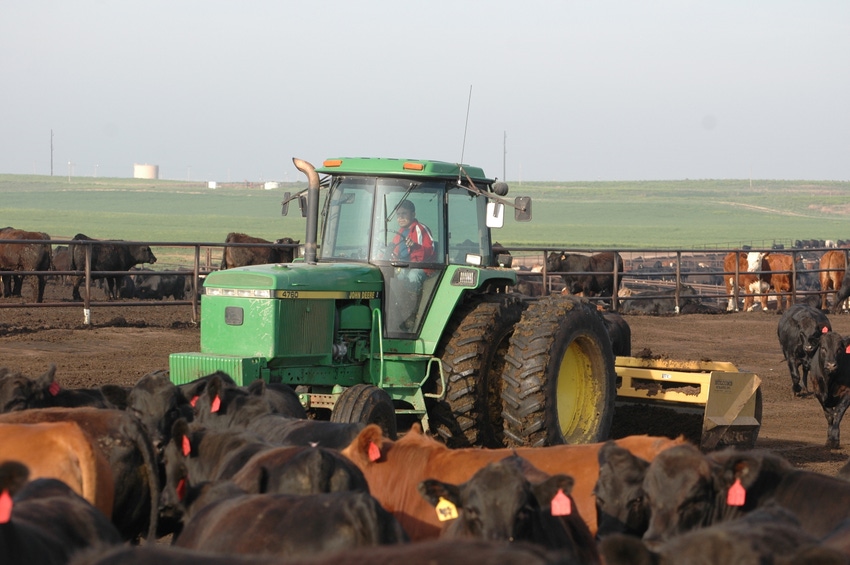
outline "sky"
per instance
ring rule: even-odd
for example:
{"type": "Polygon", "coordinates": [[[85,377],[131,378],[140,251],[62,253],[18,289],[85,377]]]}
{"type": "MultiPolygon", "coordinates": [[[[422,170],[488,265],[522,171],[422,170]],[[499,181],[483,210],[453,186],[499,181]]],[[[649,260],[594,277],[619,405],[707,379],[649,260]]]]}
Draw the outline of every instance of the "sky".
{"type": "Polygon", "coordinates": [[[0,25],[0,173],[52,174],[63,176],[133,177],[133,164],[156,164],[163,179],[228,182],[304,180],[290,161],[295,156],[317,164],[330,157],[386,157],[441,160],[483,167],[487,175],[513,181],[732,179],[850,180],[850,3],[846,0],[523,0],[438,0],[414,2],[399,0],[144,0],[4,0],[0,25]]]}

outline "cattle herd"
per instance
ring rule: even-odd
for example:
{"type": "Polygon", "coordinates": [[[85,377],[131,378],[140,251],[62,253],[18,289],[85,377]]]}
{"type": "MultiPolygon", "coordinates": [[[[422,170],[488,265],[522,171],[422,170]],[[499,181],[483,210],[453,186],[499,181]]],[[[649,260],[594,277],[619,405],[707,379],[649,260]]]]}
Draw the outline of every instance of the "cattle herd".
{"type": "MultiPolygon", "coordinates": [[[[47,233],[31,232],[7,227],[0,229],[0,278],[2,282],[2,297],[22,296],[23,280],[28,277],[32,290],[28,297],[29,302],[39,303],[43,302],[46,283],[52,271],[63,273],[89,271],[91,281],[102,286],[108,300],[127,299],[165,299],[184,300],[190,297],[193,289],[193,271],[181,268],[185,273],[159,273],[137,266],[156,263],[157,259],[149,246],[129,243],[118,240],[99,241],[82,234],[74,235],[69,245],[53,247],[50,243],[38,243],[34,240],[51,241],[47,233]],[[30,241],[30,243],[11,243],[12,240],[30,241]],[[15,272],[28,272],[37,274],[20,275],[15,272]]],[[[258,264],[292,262],[299,241],[286,237],[274,242],[240,233],[229,233],[225,240],[221,269],[258,264]],[[252,246],[247,244],[268,244],[264,246],[252,246]],[[272,243],[282,245],[276,248],[272,243]]],[[[63,274],[56,277],[60,284],[71,286],[71,299],[78,301],[82,300],[80,289],[87,277],[63,274]]]]}
{"type": "MultiPolygon", "coordinates": [[[[0,367],[0,563],[75,564],[364,564],[368,563],[571,564],[733,563],[778,564],[850,563],[850,462],[835,476],[797,469],[779,455],[763,450],[727,449],[705,453],[681,437],[630,436],[598,444],[505,449],[451,449],[414,426],[401,437],[389,437],[379,426],[310,420],[295,391],[286,385],[256,381],[242,388],[221,371],[177,387],[163,370],[147,374],[131,387],[65,388],[52,367],[35,379],[0,367]]],[[[845,280],[832,280],[833,304],[781,303],[776,334],[789,368],[792,394],[817,397],[827,421],[827,446],[839,447],[839,423],[850,402],[850,340],[833,331],[828,315],[840,310],[845,280]]],[[[577,262],[580,275],[570,275],[575,259],[558,252],[547,260],[547,270],[563,277],[566,291],[596,297],[612,296],[625,265],[615,253],[577,262]]],[[[757,302],[772,291],[778,293],[790,264],[768,260],[782,254],[731,253],[725,283],[757,302]]],[[[81,233],[68,248],[68,272],[89,261],[92,271],[121,271],[156,260],[149,248],[116,242],[88,247],[81,233]]],[[[44,271],[44,251],[54,267],[62,255],[41,243],[0,245],[1,270],[44,271]]],[[[222,269],[246,261],[269,262],[268,248],[246,246],[259,241],[230,233],[222,269]],[[264,254],[229,254],[230,249],[264,254]]],[[[133,296],[144,296],[144,280],[142,271],[133,273],[133,296]]],[[[122,297],[123,276],[107,282],[107,291],[122,297]]],[[[5,239],[50,239],[28,231],[5,239]]],[[[22,283],[8,274],[9,293],[22,283]]],[[[680,304],[688,294],[681,289],[671,299],[680,304]]],[[[846,262],[829,270],[844,274],[846,262]]],[[[277,254],[271,261],[292,260],[277,254]]]]}
{"type": "MultiPolygon", "coordinates": [[[[147,374],[131,387],[64,388],[53,367],[35,379],[0,368],[0,563],[144,564],[193,563],[225,564],[290,563],[523,563],[604,564],[635,563],[850,563],[850,463],[834,477],[797,469],[779,455],[761,450],[728,449],[704,453],[683,438],[637,435],[597,444],[491,449],[451,448],[423,433],[416,424],[400,438],[390,437],[377,425],[348,424],[309,419],[292,388],[259,380],[241,388],[221,371],[177,387],[163,370],[147,374]]],[[[822,390],[820,368],[834,352],[820,318],[809,324],[805,312],[793,307],[777,332],[808,372],[814,393],[822,390]]],[[[791,381],[798,394],[807,393],[806,377],[791,381]]]]}

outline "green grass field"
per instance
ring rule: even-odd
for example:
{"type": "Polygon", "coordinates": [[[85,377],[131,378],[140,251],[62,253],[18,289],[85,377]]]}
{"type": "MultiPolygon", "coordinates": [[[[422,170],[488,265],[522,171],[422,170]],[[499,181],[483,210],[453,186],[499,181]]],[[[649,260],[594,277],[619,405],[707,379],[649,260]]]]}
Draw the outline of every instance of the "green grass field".
{"type": "MultiPolygon", "coordinates": [[[[518,224],[509,216],[504,228],[494,231],[494,239],[506,245],[601,249],[683,249],[736,247],[742,244],[769,246],[774,242],[789,243],[796,239],[850,239],[850,182],[697,180],[680,181],[511,183],[509,198],[520,195],[533,197],[533,222],[518,224]]],[[[81,232],[93,238],[164,242],[168,241],[221,242],[233,230],[272,240],[286,236],[304,240],[305,222],[294,207],[286,218],[279,213],[284,192],[304,189],[304,181],[273,190],[236,184],[209,189],[205,183],[134,179],[79,177],[0,175],[0,225],[48,233],[55,239],[65,239],[81,232]]]]}

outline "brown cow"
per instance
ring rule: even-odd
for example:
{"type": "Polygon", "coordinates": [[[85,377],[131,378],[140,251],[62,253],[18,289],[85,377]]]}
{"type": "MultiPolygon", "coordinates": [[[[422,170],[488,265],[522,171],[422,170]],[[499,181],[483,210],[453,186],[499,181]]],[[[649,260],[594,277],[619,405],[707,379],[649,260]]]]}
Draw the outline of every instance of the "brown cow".
{"type": "MultiPolygon", "coordinates": [[[[846,266],[846,258],[845,251],[839,251],[831,250],[824,253],[820,260],[819,267],[821,271],[819,275],[822,294],[821,299],[821,310],[828,310],[828,293],[831,291],[835,293],[835,299],[837,300],[838,292],[842,285],[844,279],[846,266]]],[[[837,310],[838,305],[837,303],[834,305],[837,310]]]]}
{"type": "MultiPolygon", "coordinates": [[[[459,484],[469,480],[477,471],[489,463],[514,455],[522,457],[543,472],[551,474],[567,474],[575,478],[575,486],[571,494],[581,515],[594,535],[596,531],[595,501],[592,492],[599,473],[598,452],[603,444],[562,445],[532,448],[479,449],[473,448],[450,449],[445,445],[423,435],[417,424],[401,439],[393,441],[383,436],[380,427],[369,424],[343,452],[363,471],[373,495],[389,510],[394,513],[413,541],[438,537],[442,526],[432,506],[417,493],[417,486],[423,480],[431,478],[450,483],[459,484]]],[[[683,444],[686,440],[640,435],[614,440],[642,459],[651,460],[660,452],[675,445],[683,444]]]]}
{"type": "Polygon", "coordinates": [[[114,479],[109,463],[89,436],[74,422],[57,422],[53,423],[19,424],[0,423],[0,461],[11,460],[18,461],[28,466],[31,479],[44,478],[53,478],[63,481],[75,492],[101,511],[106,517],[111,517],[114,498],[114,479]]]}
{"type": "Polygon", "coordinates": [[[724,259],[724,265],[726,292],[729,297],[727,311],[738,311],[739,309],[733,294],[736,268],[735,257],[738,257],[738,287],[745,294],[744,301],[744,311],[752,311],[754,304],[754,295],[756,295],[763,311],[767,311],[767,293],[770,287],[770,267],[765,257],[767,253],[759,252],[730,252],[724,259]]]}
{"type": "Polygon", "coordinates": [[[770,289],[776,292],[777,296],[777,310],[784,310],[790,307],[794,299],[795,293],[794,260],[791,255],[779,253],[770,253],[765,258],[769,266],[770,274],[770,289]]]}
{"type": "MultiPolygon", "coordinates": [[[[4,243],[3,240],[50,240],[50,236],[42,232],[30,232],[7,227],[0,230],[0,271],[51,271],[51,263],[52,249],[50,244],[39,244],[35,243],[25,244],[4,243]]],[[[20,294],[23,276],[7,275],[3,277],[3,296],[10,296],[20,294]],[[14,289],[12,283],[14,278],[14,289]]],[[[42,303],[47,274],[44,275],[35,275],[32,281],[32,302],[42,303]]]]}
{"type": "MultiPolygon", "coordinates": [[[[224,250],[221,270],[244,266],[277,263],[291,263],[297,250],[293,247],[234,247],[226,246],[224,250]]],[[[225,239],[226,244],[235,243],[256,243],[269,244],[273,242],[241,233],[230,232],[225,239]]],[[[275,240],[274,244],[291,245],[297,244],[301,241],[287,237],[275,240]]]]}

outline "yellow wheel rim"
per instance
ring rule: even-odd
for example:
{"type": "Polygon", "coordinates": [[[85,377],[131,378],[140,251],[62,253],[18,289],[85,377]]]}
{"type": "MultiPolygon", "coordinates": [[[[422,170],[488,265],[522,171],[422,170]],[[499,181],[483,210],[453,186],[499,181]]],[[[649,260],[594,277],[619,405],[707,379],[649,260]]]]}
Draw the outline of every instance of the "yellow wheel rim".
{"type": "Polygon", "coordinates": [[[573,440],[590,430],[595,430],[596,420],[598,416],[595,405],[595,394],[593,384],[593,367],[590,357],[586,352],[579,338],[570,343],[560,365],[557,376],[557,397],[556,402],[558,413],[558,422],[562,435],[569,441],[573,440]]]}

